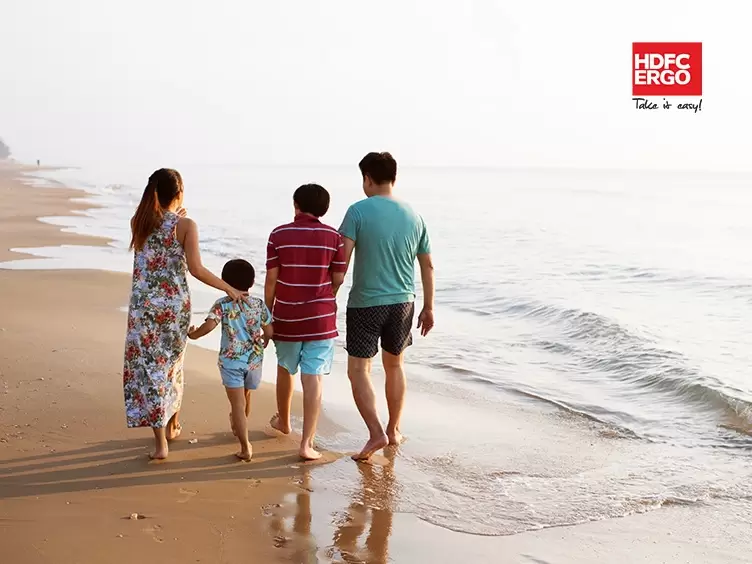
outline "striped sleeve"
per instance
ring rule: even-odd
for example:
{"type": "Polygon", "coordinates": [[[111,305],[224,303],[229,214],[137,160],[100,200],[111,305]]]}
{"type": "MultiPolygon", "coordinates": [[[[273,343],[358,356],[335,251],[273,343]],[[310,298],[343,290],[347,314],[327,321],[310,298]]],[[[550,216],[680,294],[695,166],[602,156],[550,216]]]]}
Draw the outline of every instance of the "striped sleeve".
{"type": "Polygon", "coordinates": [[[273,231],[269,238],[267,246],[267,250],[266,269],[269,270],[274,268],[278,268],[280,265],[277,246],[275,242],[274,232],[273,231]]]}
{"type": "Polygon", "coordinates": [[[331,272],[343,273],[347,271],[347,266],[345,254],[344,249],[344,244],[342,236],[338,234],[336,240],[337,241],[336,246],[337,249],[334,254],[330,267],[331,272]]]}

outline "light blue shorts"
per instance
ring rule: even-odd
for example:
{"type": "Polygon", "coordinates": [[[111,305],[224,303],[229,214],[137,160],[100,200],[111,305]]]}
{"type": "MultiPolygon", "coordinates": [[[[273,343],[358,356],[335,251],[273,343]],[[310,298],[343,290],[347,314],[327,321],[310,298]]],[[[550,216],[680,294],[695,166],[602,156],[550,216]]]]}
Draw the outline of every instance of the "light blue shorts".
{"type": "Polygon", "coordinates": [[[278,365],[294,375],[300,370],[301,374],[318,375],[326,375],[330,373],[334,354],[334,339],[298,342],[275,341],[278,365]]]}
{"type": "Polygon", "coordinates": [[[244,388],[247,390],[256,390],[260,384],[262,377],[262,367],[251,370],[244,368],[233,368],[219,367],[223,385],[228,388],[244,388]]]}

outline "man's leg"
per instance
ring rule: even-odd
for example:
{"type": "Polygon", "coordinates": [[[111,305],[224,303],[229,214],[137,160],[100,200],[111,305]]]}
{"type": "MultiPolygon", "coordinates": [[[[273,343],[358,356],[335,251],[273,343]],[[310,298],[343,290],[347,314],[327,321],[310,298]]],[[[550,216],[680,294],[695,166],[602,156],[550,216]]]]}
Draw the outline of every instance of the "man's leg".
{"type": "Polygon", "coordinates": [[[400,424],[406,389],[406,379],[404,371],[404,353],[398,355],[394,355],[386,351],[382,351],[382,360],[385,373],[386,395],[389,414],[389,420],[386,430],[390,445],[399,445],[402,441],[402,436],[400,430],[400,424]]]}
{"type": "Polygon", "coordinates": [[[348,376],[350,380],[354,399],[359,412],[369,431],[369,440],[358,455],[352,456],[356,460],[368,460],[371,455],[388,444],[388,439],[385,433],[377,412],[376,401],[374,390],[371,379],[371,359],[348,356],[348,376]]]}
{"type": "Polygon", "coordinates": [[[378,416],[374,391],[371,379],[371,368],[372,358],[378,353],[378,343],[382,328],[387,318],[388,308],[381,306],[365,308],[348,308],[346,318],[347,326],[346,337],[347,341],[346,346],[348,353],[348,376],[351,383],[354,401],[369,431],[369,439],[361,452],[353,457],[356,460],[367,460],[375,452],[388,444],[388,440],[378,416]]]}
{"type": "Polygon", "coordinates": [[[414,315],[414,303],[409,303],[389,305],[389,313],[381,334],[382,354],[382,360],[386,378],[385,379],[386,395],[389,414],[389,421],[386,430],[390,445],[399,445],[403,439],[400,429],[400,425],[406,389],[406,380],[404,370],[404,353],[406,348],[412,344],[412,337],[411,333],[414,315]]]}

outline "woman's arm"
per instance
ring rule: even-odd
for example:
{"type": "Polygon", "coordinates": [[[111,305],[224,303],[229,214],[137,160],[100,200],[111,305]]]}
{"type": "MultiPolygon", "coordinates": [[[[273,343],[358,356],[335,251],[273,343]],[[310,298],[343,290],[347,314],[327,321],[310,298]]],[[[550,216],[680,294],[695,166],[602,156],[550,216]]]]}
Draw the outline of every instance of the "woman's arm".
{"type": "Polygon", "coordinates": [[[189,218],[181,218],[177,225],[176,234],[184,249],[186,257],[188,269],[192,276],[205,284],[224,292],[235,301],[241,300],[245,293],[240,292],[215,275],[204,266],[201,259],[199,244],[198,228],[196,222],[189,218]]]}

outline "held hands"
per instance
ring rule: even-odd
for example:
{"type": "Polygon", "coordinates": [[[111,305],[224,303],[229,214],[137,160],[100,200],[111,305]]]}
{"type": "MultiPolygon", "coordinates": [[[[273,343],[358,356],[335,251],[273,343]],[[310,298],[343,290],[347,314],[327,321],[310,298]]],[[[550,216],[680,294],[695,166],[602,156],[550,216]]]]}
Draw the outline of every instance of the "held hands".
{"type": "Polygon", "coordinates": [[[188,333],[188,338],[192,340],[195,340],[195,334],[197,330],[198,329],[194,326],[192,324],[189,328],[188,333]]]}
{"type": "Polygon", "coordinates": [[[426,336],[432,329],[434,325],[434,319],[433,310],[424,308],[421,312],[418,318],[417,328],[421,330],[421,336],[426,336]]]}

